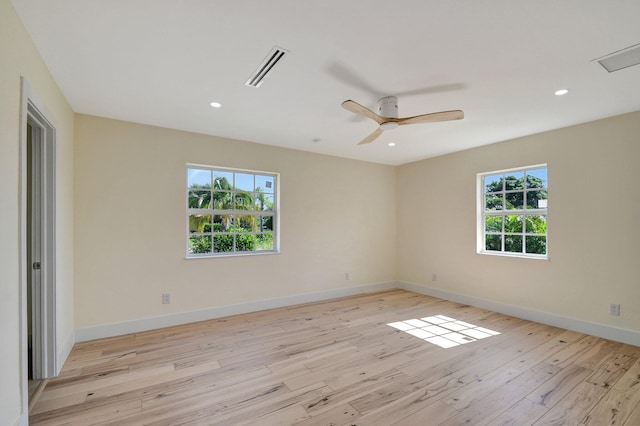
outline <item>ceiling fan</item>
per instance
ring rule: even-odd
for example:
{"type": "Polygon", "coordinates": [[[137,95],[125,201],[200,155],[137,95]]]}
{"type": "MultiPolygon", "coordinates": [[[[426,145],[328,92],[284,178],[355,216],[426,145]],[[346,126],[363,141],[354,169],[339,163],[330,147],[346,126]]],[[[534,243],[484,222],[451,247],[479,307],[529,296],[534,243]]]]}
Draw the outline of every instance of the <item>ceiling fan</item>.
{"type": "Polygon", "coordinates": [[[379,108],[379,115],[365,107],[352,100],[345,100],[341,105],[344,109],[364,117],[374,120],[379,126],[374,132],[358,143],[360,145],[372,142],[382,134],[386,130],[390,130],[402,125],[428,123],[463,119],[464,115],[463,111],[459,110],[444,111],[402,118],[398,118],[398,104],[397,97],[393,96],[382,97],[378,102],[379,108]]]}

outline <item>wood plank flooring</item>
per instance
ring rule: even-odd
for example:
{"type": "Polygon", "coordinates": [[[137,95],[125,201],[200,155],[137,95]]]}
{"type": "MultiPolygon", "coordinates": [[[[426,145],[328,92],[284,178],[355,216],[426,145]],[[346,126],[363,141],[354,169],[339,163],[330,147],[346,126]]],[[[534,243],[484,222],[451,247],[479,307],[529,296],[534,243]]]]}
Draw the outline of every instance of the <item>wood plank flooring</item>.
{"type": "Polygon", "coordinates": [[[640,348],[528,321],[403,290],[392,290],[242,315],[76,344],[59,377],[50,380],[31,411],[30,424],[35,425],[392,425],[640,425],[640,348]],[[445,349],[386,324],[440,315],[500,333],[445,349]]]}

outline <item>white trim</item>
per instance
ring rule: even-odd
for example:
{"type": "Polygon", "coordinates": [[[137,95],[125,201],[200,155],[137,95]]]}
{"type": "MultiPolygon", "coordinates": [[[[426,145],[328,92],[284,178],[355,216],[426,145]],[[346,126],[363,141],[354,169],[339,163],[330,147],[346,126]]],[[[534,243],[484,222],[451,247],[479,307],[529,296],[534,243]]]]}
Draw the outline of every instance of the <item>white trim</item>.
{"type": "Polygon", "coordinates": [[[21,401],[20,414],[15,424],[17,425],[28,424],[28,360],[27,287],[27,227],[26,223],[27,207],[27,131],[27,111],[28,99],[32,96],[32,92],[24,77],[21,77],[21,102],[19,136],[20,156],[19,184],[20,188],[19,199],[19,232],[20,236],[19,249],[19,290],[20,308],[19,331],[20,345],[19,349],[20,357],[21,401]]]}
{"type": "Polygon", "coordinates": [[[540,256],[532,255],[523,255],[519,253],[508,252],[488,251],[478,251],[477,254],[480,255],[492,256],[505,257],[522,258],[527,259],[535,259],[539,260],[550,261],[550,259],[548,256],[538,255],[540,256]]]}
{"type": "Polygon", "coordinates": [[[84,328],[76,330],[75,339],[78,342],[127,334],[178,325],[264,310],[320,301],[354,295],[386,290],[397,288],[397,282],[384,282],[373,284],[335,289],[316,292],[248,302],[232,305],[221,306],[197,311],[184,312],[161,316],[127,321],[84,328]]]}
{"type": "Polygon", "coordinates": [[[417,284],[402,282],[398,282],[398,288],[451,301],[485,309],[504,314],[561,328],[616,341],[640,347],[640,331],[619,328],[552,313],[494,301],[433,288],[417,284]]]}
{"type": "Polygon", "coordinates": [[[508,173],[513,172],[528,170],[539,168],[546,168],[548,167],[547,163],[541,163],[537,164],[524,166],[513,167],[509,168],[486,172],[479,172],[478,175],[483,176],[497,174],[504,174],[508,173]]]}

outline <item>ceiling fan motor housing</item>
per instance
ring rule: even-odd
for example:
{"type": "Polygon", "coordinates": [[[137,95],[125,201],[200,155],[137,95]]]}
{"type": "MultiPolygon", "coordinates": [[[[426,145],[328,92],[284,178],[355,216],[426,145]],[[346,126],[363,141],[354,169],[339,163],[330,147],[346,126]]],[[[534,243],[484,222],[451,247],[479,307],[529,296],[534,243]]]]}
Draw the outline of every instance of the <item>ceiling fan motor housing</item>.
{"type": "Polygon", "coordinates": [[[382,97],[378,102],[379,104],[379,114],[383,117],[394,118],[398,118],[398,102],[397,97],[393,96],[382,97]]]}
{"type": "MultiPolygon", "coordinates": [[[[379,115],[385,118],[398,118],[398,106],[397,97],[393,96],[389,96],[379,99],[379,115]]],[[[389,130],[397,128],[399,124],[394,121],[388,121],[380,124],[380,128],[384,130],[389,130]]]]}

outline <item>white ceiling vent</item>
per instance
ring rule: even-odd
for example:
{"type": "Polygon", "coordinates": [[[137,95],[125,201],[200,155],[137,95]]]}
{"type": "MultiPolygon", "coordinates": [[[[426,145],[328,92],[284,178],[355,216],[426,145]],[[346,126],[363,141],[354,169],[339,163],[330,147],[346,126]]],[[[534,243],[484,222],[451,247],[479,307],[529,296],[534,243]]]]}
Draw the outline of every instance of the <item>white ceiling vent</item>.
{"type": "Polygon", "coordinates": [[[631,46],[596,59],[609,73],[640,64],[640,43],[635,45],[631,46]]]}
{"type": "Polygon", "coordinates": [[[276,46],[269,53],[258,67],[252,74],[246,82],[245,85],[257,88],[262,84],[264,80],[270,73],[275,65],[280,61],[281,61],[285,54],[290,52],[288,50],[280,48],[276,46]]]}

